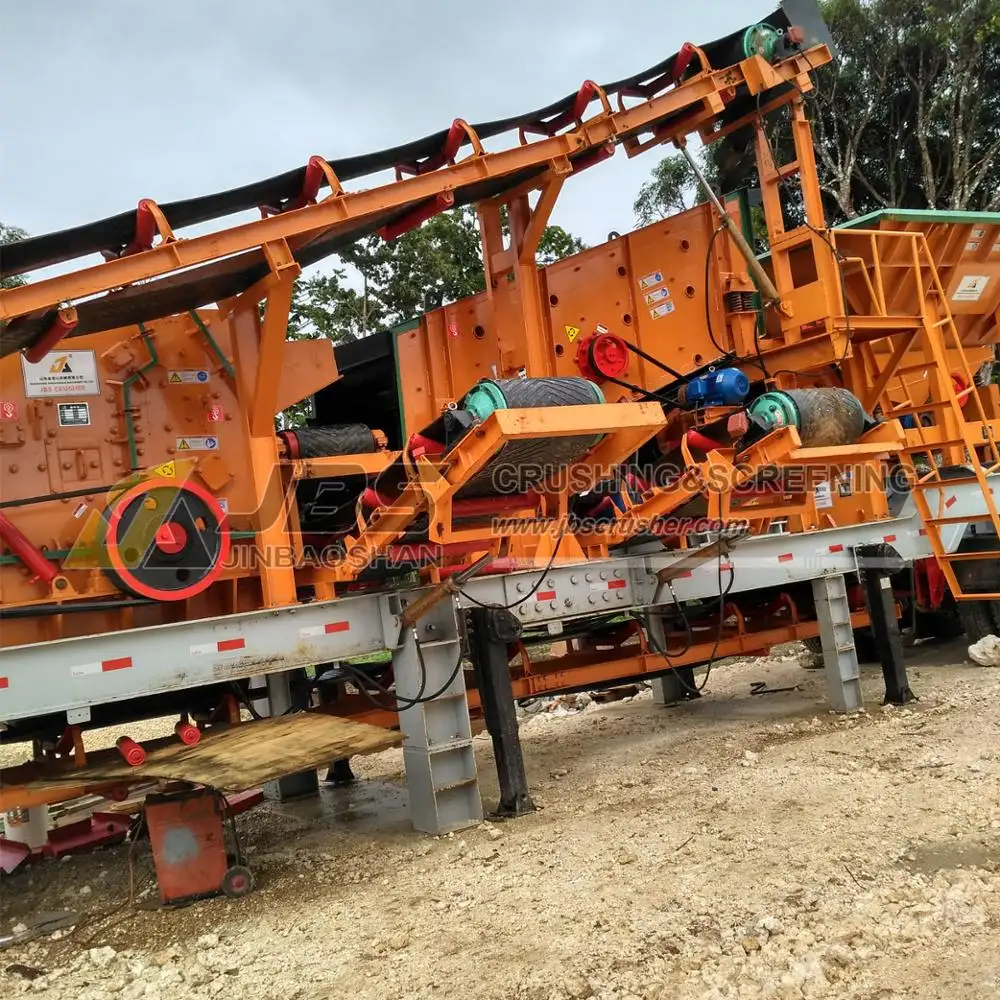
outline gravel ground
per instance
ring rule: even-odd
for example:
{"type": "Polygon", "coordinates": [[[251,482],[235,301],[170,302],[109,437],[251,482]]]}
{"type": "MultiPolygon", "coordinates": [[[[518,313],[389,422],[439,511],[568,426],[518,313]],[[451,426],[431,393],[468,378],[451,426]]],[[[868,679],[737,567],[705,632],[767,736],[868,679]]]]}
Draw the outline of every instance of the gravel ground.
{"type": "MultiPolygon", "coordinates": [[[[126,847],[41,866],[2,885],[2,932],[42,911],[71,906],[85,914],[74,931],[9,950],[0,957],[4,994],[87,1000],[154,998],[470,998],[481,1000],[700,1000],[778,998],[986,1000],[1000,996],[1000,714],[1000,671],[969,666],[959,645],[912,651],[911,680],[922,701],[911,709],[882,710],[878,668],[864,669],[870,713],[845,720],[825,711],[822,673],[803,670],[794,654],[739,662],[714,671],[703,700],[674,708],[658,708],[647,694],[562,717],[532,716],[522,726],[528,773],[542,809],[529,817],[441,838],[420,837],[408,829],[398,750],[357,762],[363,781],[349,790],[324,789],[319,802],[266,805],[241,818],[242,833],[260,888],[242,901],[213,900],[170,912],[128,906],[126,847]],[[754,681],[799,686],[797,691],[750,696],[754,681]]],[[[497,800],[489,740],[476,738],[485,801],[497,800]]],[[[144,844],[135,857],[139,878],[151,870],[144,844]]]]}

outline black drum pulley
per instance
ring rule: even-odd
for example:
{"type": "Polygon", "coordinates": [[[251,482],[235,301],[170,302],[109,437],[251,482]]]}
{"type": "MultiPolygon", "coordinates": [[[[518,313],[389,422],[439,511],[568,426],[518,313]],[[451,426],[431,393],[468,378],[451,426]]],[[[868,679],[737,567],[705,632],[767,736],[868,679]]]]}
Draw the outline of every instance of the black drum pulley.
{"type": "Polygon", "coordinates": [[[106,527],[104,540],[107,557],[104,572],[122,590],[133,595],[160,601],[184,600],[202,592],[220,577],[229,554],[231,541],[225,512],[212,495],[197,484],[158,479],[142,482],[123,493],[105,511],[106,527]]]}

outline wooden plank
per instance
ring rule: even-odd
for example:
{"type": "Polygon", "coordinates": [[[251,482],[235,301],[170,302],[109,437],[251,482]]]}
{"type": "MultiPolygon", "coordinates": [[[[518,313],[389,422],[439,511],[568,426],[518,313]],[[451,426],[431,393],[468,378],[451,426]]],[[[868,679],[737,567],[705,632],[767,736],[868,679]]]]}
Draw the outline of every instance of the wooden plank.
{"type": "Polygon", "coordinates": [[[155,779],[184,781],[209,786],[225,792],[243,791],[287,775],[315,768],[334,759],[375,752],[397,745],[403,740],[400,733],[348,719],[316,713],[301,713],[294,715],[245,723],[204,734],[199,744],[189,747],[178,743],[149,751],[144,765],[132,769],[122,761],[99,761],[57,776],[39,776],[22,784],[22,789],[40,791],[64,786],[70,776],[76,785],[88,786],[104,781],[122,781],[131,784],[155,779]]]}

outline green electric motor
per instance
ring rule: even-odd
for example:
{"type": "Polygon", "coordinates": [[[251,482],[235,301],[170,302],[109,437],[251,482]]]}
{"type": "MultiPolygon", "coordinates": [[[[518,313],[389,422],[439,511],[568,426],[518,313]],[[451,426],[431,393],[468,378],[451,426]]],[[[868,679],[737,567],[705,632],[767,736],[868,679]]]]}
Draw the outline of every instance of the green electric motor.
{"type": "Polygon", "coordinates": [[[746,59],[758,54],[768,62],[773,62],[780,41],[783,37],[783,32],[765,23],[757,23],[746,29],[743,36],[743,52],[746,59]]]}
{"type": "Polygon", "coordinates": [[[853,444],[859,440],[870,420],[858,398],[847,389],[832,387],[767,392],[756,398],[746,411],[751,421],[767,433],[785,426],[796,426],[804,447],[825,447],[853,444]]]}

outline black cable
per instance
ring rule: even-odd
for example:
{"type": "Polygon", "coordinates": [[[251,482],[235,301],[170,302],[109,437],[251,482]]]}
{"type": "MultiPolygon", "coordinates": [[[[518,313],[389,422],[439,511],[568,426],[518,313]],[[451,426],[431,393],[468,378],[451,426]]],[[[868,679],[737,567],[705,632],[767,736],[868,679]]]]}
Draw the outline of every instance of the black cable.
{"type": "Polygon", "coordinates": [[[521,604],[529,599],[538,591],[552,567],[557,556],[562,541],[567,530],[564,526],[560,533],[548,562],[534,585],[528,593],[508,605],[500,605],[481,602],[459,588],[460,595],[477,606],[494,610],[509,610],[521,604]]]}
{"type": "Polygon", "coordinates": [[[455,667],[446,682],[436,691],[430,694],[424,694],[427,674],[419,641],[416,641],[416,649],[421,668],[421,683],[418,696],[412,699],[401,697],[365,675],[350,664],[342,665],[343,669],[352,674],[352,679],[362,695],[371,703],[381,710],[397,712],[432,701],[442,696],[454,682],[462,668],[463,656],[460,650],[455,667]],[[367,690],[362,681],[366,681],[383,694],[396,700],[394,705],[387,705],[379,700],[367,690]]]}
{"type": "Polygon", "coordinates": [[[55,500],[71,499],[98,494],[105,495],[114,491],[126,489],[129,484],[124,485],[120,483],[108,485],[98,485],[76,490],[64,492],[57,492],[36,496],[10,500],[0,501],[0,509],[20,507],[55,500]]]}
{"type": "Polygon", "coordinates": [[[727,359],[733,357],[732,353],[722,348],[716,339],[713,328],[711,312],[711,297],[709,292],[711,275],[712,251],[716,240],[719,234],[725,228],[721,223],[713,232],[706,251],[705,260],[705,309],[707,330],[710,341],[719,353],[722,359],[727,359]]]}
{"type": "Polygon", "coordinates": [[[709,659],[704,679],[698,690],[699,694],[706,685],[710,676],[723,634],[725,622],[725,611],[726,603],[725,599],[730,593],[735,582],[735,568],[731,560],[728,564],[730,579],[724,590],[722,584],[722,551],[720,546],[717,567],[717,574],[719,590],[719,618],[716,638],[709,659]]]}
{"type": "Polygon", "coordinates": [[[63,604],[27,605],[0,609],[0,620],[50,616],[75,613],[98,612],[150,605],[160,603],[151,599],[138,598],[132,599],[71,602],[63,604]]]}
{"type": "MultiPolygon", "coordinates": [[[[730,576],[728,584],[723,589],[722,580],[722,565],[723,553],[720,547],[718,555],[717,569],[719,593],[719,617],[715,641],[707,665],[706,672],[701,684],[693,687],[685,681],[679,672],[682,668],[671,665],[682,687],[691,694],[699,695],[707,685],[723,635],[725,620],[726,599],[735,583],[735,568],[730,560],[728,567],[730,576]]],[[[693,644],[693,631],[686,613],[671,589],[674,602],[684,621],[687,634],[687,645],[683,651],[670,654],[660,646],[647,627],[647,639],[657,653],[665,658],[670,665],[671,657],[685,655],[693,644]]]]}
{"type": "MultiPolygon", "coordinates": [[[[643,350],[636,345],[620,337],[618,339],[631,351],[643,359],[671,375],[677,380],[686,382],[689,378],[643,350]]],[[[588,362],[593,370],[600,370],[594,356],[596,337],[590,341],[588,349],[588,362]]]]}
{"type": "Polygon", "coordinates": [[[830,251],[837,266],[839,281],[843,300],[846,338],[844,352],[837,365],[842,366],[846,358],[851,345],[852,331],[849,314],[849,307],[846,283],[843,268],[843,256],[826,234],[812,225],[807,219],[803,219],[803,224],[826,244],[830,251]]]}

